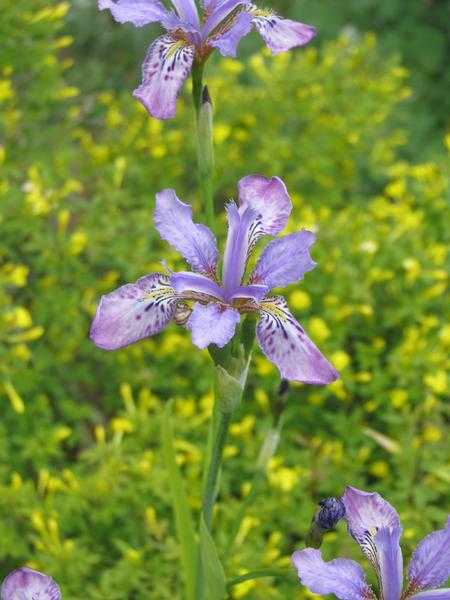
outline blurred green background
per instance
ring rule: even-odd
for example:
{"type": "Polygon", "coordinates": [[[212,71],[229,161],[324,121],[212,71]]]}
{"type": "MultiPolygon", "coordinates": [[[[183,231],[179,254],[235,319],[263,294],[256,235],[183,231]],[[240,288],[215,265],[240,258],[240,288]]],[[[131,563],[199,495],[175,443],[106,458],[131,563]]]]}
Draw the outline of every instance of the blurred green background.
{"type": "MultiPolygon", "coordinates": [[[[161,407],[174,398],[178,461],[187,480],[192,508],[199,509],[201,469],[212,399],[208,354],[193,350],[188,333],[174,325],[160,336],[115,353],[102,353],[86,337],[100,295],[160,267],[161,259],[180,267],[179,258],[159,240],[151,223],[155,192],[168,185],[198,209],[192,111],[186,86],[175,120],[163,124],[150,118],[131,96],[146,48],[158,29],[119,26],[92,1],[5,0],[0,21],[0,489],[0,577],[24,562],[54,575],[70,600],[181,599],[179,567],[168,483],[160,449],[161,407]]],[[[239,61],[213,57],[207,77],[216,109],[217,207],[234,195],[238,178],[254,171],[283,177],[296,204],[289,228],[310,227],[319,233],[313,255],[319,266],[287,292],[292,309],[311,336],[342,373],[342,379],[325,389],[297,385],[290,387],[282,443],[268,469],[265,486],[241,524],[234,548],[227,538],[242,498],[247,494],[260,444],[271,423],[271,402],[278,383],[277,371],[256,352],[246,396],[232,427],[216,523],[218,545],[229,576],[264,566],[287,567],[292,550],[301,546],[317,501],[327,495],[339,495],[347,484],[380,491],[398,508],[403,522],[406,555],[426,532],[442,526],[449,505],[448,372],[450,333],[446,295],[448,278],[449,50],[449,3],[435,0],[401,0],[281,1],[268,3],[282,13],[316,25],[320,36],[308,48],[271,58],[255,33],[242,43],[239,61]]],[[[265,579],[235,587],[233,597],[259,600],[309,597],[292,578],[277,582],[265,579]]],[[[341,529],[327,536],[323,548],[326,556],[358,556],[358,550],[341,529]]]]}

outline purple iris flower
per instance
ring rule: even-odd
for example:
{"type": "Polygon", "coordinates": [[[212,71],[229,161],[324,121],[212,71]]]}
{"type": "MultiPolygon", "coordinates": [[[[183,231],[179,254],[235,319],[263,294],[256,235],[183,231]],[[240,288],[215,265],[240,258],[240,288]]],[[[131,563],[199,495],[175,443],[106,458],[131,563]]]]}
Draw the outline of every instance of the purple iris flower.
{"type": "Polygon", "coordinates": [[[203,349],[212,343],[223,348],[234,335],[241,314],[250,313],[259,315],[256,333],[260,348],[269,359],[277,365],[283,378],[318,385],[328,384],[338,378],[338,373],[323,356],[291,314],[284,298],[267,296],[272,288],[297,282],[315,266],[308,252],[316,237],[311,231],[302,230],[272,241],[266,246],[249,277],[245,277],[248,259],[258,240],[265,235],[275,236],[286,226],[292,207],[291,199],[282,180],[276,177],[266,178],[260,175],[251,175],[239,180],[239,207],[233,201],[227,205],[228,233],[223,261],[221,281],[218,277],[218,250],[215,236],[205,225],[193,223],[191,207],[178,199],[174,190],[166,189],[156,195],[155,223],[160,236],[180,252],[193,270],[169,274],[154,273],[139,279],[136,283],[125,285],[102,298],[91,328],[91,338],[98,347],[108,350],[117,349],[159,332],[173,320],[191,330],[193,344],[203,349]]]}
{"type": "Polygon", "coordinates": [[[22,567],[11,572],[5,579],[2,584],[0,594],[1,600],[61,600],[61,593],[59,588],[55,581],[50,577],[32,569],[26,567],[22,567]]]}
{"type": "MultiPolygon", "coordinates": [[[[402,530],[398,514],[393,507],[378,494],[363,491],[348,486],[342,499],[344,504],[349,533],[358,543],[375,570],[379,581],[379,598],[383,600],[450,600],[450,588],[438,588],[450,577],[450,516],[447,520],[445,528],[434,532],[425,537],[417,546],[410,560],[406,585],[403,588],[403,559],[399,542],[402,530]]],[[[362,569],[356,561],[340,558],[327,562],[322,559],[320,551],[312,548],[307,548],[294,553],[292,559],[302,583],[316,594],[333,594],[341,600],[373,600],[377,597],[366,580],[362,569]]]]}
{"type": "Polygon", "coordinates": [[[272,10],[260,9],[248,0],[202,0],[202,10],[200,15],[194,0],[170,0],[174,10],[167,10],[160,0],[98,0],[99,9],[109,9],[117,22],[130,22],[138,28],[153,22],[159,22],[167,32],[149,46],[142,68],[142,83],[134,92],[134,96],[140,101],[152,116],[161,119],[173,118],[176,111],[176,98],[181,87],[191,70],[194,62],[203,63],[216,47],[223,56],[235,56],[239,42],[253,27],[257,29],[270,49],[275,54],[306,44],[314,37],[316,32],[313,27],[277,16],[272,10]]]}

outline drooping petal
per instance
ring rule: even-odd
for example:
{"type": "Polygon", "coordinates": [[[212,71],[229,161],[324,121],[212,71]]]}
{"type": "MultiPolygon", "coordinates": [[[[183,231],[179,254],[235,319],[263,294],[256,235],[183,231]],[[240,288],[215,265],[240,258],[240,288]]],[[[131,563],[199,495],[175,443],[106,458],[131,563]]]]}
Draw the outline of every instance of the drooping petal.
{"type": "Polygon", "coordinates": [[[450,588],[440,588],[442,589],[437,589],[420,592],[409,597],[409,600],[450,600],[450,588]]]}
{"type": "Polygon", "coordinates": [[[260,175],[249,175],[240,180],[238,186],[240,211],[250,208],[256,212],[258,216],[257,222],[253,225],[251,240],[252,245],[262,234],[275,235],[282,231],[286,225],[292,209],[292,203],[284,182],[278,177],[267,178],[260,175]]]}
{"type": "Polygon", "coordinates": [[[205,305],[198,303],[194,305],[192,313],[187,323],[187,327],[191,330],[193,343],[202,350],[212,343],[222,348],[230,341],[234,335],[236,327],[240,320],[240,316],[237,310],[221,305],[213,303],[205,305]]]}
{"type": "Polygon", "coordinates": [[[1,600],[61,600],[61,593],[59,588],[55,581],[50,577],[32,569],[26,567],[22,567],[11,572],[5,579],[1,587],[0,594],[1,600]]]}
{"type": "Polygon", "coordinates": [[[93,342],[99,347],[106,350],[113,350],[118,349],[160,332],[171,320],[175,314],[177,299],[174,291],[169,282],[169,278],[162,274],[156,273],[140,278],[135,284],[127,284],[102,297],[91,327],[90,336],[93,342]]]}
{"type": "Polygon", "coordinates": [[[285,19],[278,16],[270,10],[264,10],[253,7],[250,12],[255,26],[267,45],[274,55],[308,43],[316,36],[316,30],[314,27],[295,21],[289,19],[285,19]]]}
{"type": "Polygon", "coordinates": [[[155,224],[160,236],[180,252],[194,271],[214,277],[218,254],[216,238],[209,228],[202,224],[193,223],[191,206],[180,201],[173,189],[166,189],[156,194],[156,206],[154,218],[155,224]]]}
{"type": "Polygon", "coordinates": [[[375,597],[366,580],[362,569],[354,560],[339,558],[328,562],[324,561],[319,550],[310,548],[294,552],[292,559],[293,565],[297,570],[300,582],[312,592],[320,595],[333,594],[341,600],[363,600],[375,597]]]}
{"type": "Polygon", "coordinates": [[[237,53],[237,48],[241,39],[251,31],[252,27],[252,21],[250,16],[245,12],[240,12],[233,20],[232,24],[222,32],[220,32],[212,37],[208,42],[209,45],[217,48],[222,55],[225,56],[235,57],[237,53]]]}
{"type": "Polygon", "coordinates": [[[226,207],[228,222],[228,232],[224,256],[223,269],[223,285],[225,292],[226,298],[230,299],[241,285],[247,262],[249,251],[249,245],[251,230],[256,218],[256,214],[253,210],[249,208],[241,215],[234,202],[230,202],[226,207]]]}
{"type": "Polygon", "coordinates": [[[281,297],[273,297],[262,301],[259,305],[260,309],[260,319],[257,326],[257,339],[261,349],[268,359],[275,363],[280,371],[282,378],[314,385],[326,385],[337,379],[339,375],[332,365],[324,357],[289,311],[285,300],[281,297]]]}
{"type": "Polygon", "coordinates": [[[176,113],[176,100],[183,83],[190,73],[194,58],[194,46],[182,40],[177,40],[168,33],[156,39],[150,46],[148,50],[142,66],[142,84],[134,90],[133,94],[143,105],[152,116],[159,119],[168,119],[174,117],[176,113]]]}
{"type": "Polygon", "coordinates": [[[445,528],[431,533],[424,538],[418,545],[411,558],[408,569],[409,584],[408,589],[419,591],[440,587],[450,576],[450,517],[448,517],[445,528]]]}
{"type": "Polygon", "coordinates": [[[382,591],[384,600],[397,600],[401,597],[403,560],[399,542],[402,531],[398,515],[394,508],[377,493],[365,492],[349,486],[347,487],[342,499],[345,506],[347,523],[349,532],[359,545],[372,564],[377,574],[382,591]]]}
{"type": "Polygon", "coordinates": [[[197,273],[187,272],[180,272],[171,274],[170,282],[175,291],[185,299],[193,299],[199,296],[204,296],[205,300],[213,298],[223,301],[222,290],[216,282],[209,278],[197,273]]]}
{"type": "Polygon", "coordinates": [[[200,26],[199,25],[199,18],[197,8],[194,0],[171,0],[172,3],[181,19],[185,20],[188,23],[196,27],[200,26]]]}
{"type": "Polygon", "coordinates": [[[164,21],[168,14],[168,12],[159,0],[98,0],[98,8],[101,10],[109,9],[115,20],[120,23],[131,22],[138,28],[153,22],[164,21]]]}
{"type": "Polygon", "coordinates": [[[266,285],[271,289],[275,287],[288,285],[296,282],[302,279],[305,273],[313,269],[317,265],[310,257],[309,250],[316,238],[315,234],[306,230],[301,231],[274,240],[267,245],[258,261],[250,279],[252,283],[261,283],[266,285]]]}

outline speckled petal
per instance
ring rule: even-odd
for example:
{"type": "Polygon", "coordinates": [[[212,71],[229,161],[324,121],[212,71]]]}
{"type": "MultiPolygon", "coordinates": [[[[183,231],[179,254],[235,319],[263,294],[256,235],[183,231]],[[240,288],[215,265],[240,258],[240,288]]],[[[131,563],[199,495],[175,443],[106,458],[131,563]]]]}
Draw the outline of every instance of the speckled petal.
{"type": "Polygon", "coordinates": [[[152,116],[159,119],[168,119],[174,117],[176,113],[176,100],[179,92],[186,78],[190,74],[194,58],[194,46],[182,41],[174,39],[170,34],[166,34],[153,41],[148,50],[142,68],[142,84],[134,90],[133,96],[138,99],[152,116]]]}
{"type": "Polygon", "coordinates": [[[0,593],[1,600],[61,600],[61,593],[59,587],[51,577],[29,568],[24,567],[15,570],[8,575],[3,582],[0,593]]]}
{"type": "Polygon", "coordinates": [[[316,28],[293,20],[282,18],[270,11],[260,10],[255,7],[251,11],[253,18],[253,22],[256,28],[273,54],[277,54],[308,43],[316,36],[316,28]]]}
{"type": "Polygon", "coordinates": [[[257,215],[257,220],[253,228],[251,239],[251,246],[262,234],[275,235],[282,231],[286,225],[292,209],[292,203],[284,183],[280,178],[276,177],[268,178],[261,175],[250,175],[241,179],[238,185],[240,212],[243,212],[247,208],[251,208],[257,215]]]}
{"type": "Polygon", "coordinates": [[[305,273],[313,269],[317,265],[311,258],[309,250],[316,238],[315,234],[306,230],[288,235],[272,241],[266,247],[261,255],[251,276],[251,282],[265,284],[271,289],[275,287],[288,285],[297,282],[302,279],[305,273]]]}
{"type": "Polygon", "coordinates": [[[306,334],[304,330],[294,318],[290,312],[283,297],[273,297],[262,301],[259,305],[260,309],[260,319],[257,326],[257,339],[261,349],[268,359],[275,363],[280,371],[282,378],[314,385],[326,385],[336,380],[339,376],[336,370],[326,359],[306,334]]]}
{"type": "Polygon", "coordinates": [[[402,531],[398,515],[394,508],[377,493],[367,492],[348,486],[342,498],[344,503],[349,533],[356,540],[376,571],[382,591],[384,600],[398,600],[401,595],[403,579],[403,560],[399,542],[402,531]]]}
{"type": "Polygon", "coordinates": [[[341,600],[363,600],[375,597],[366,581],[364,573],[359,564],[352,560],[340,558],[328,562],[324,561],[319,550],[310,548],[294,552],[292,559],[292,563],[297,570],[300,582],[315,594],[324,595],[333,594],[341,600]]]}
{"type": "Polygon", "coordinates": [[[236,327],[240,319],[239,313],[234,309],[217,304],[212,303],[205,305],[198,303],[194,305],[192,313],[187,323],[187,327],[191,330],[193,343],[202,350],[212,343],[222,348],[230,341],[234,335],[236,327]]]}
{"type": "Polygon", "coordinates": [[[161,237],[181,253],[194,271],[210,276],[214,276],[218,255],[216,238],[209,228],[202,224],[193,223],[191,206],[180,201],[173,189],[166,189],[156,194],[156,206],[154,218],[156,227],[161,237]]]}
{"type": "Polygon", "coordinates": [[[109,9],[115,20],[120,23],[130,22],[138,28],[153,22],[163,21],[168,17],[168,12],[159,0],[98,0],[98,8],[101,10],[109,9]]]}
{"type": "Polygon", "coordinates": [[[170,285],[168,276],[156,273],[140,278],[135,284],[127,284],[102,297],[91,327],[90,336],[93,342],[99,347],[105,350],[116,350],[142,339],[156,334],[162,330],[172,319],[175,313],[177,302],[174,290],[170,285]]]}
{"type": "Polygon", "coordinates": [[[448,517],[445,527],[426,536],[418,545],[411,558],[408,569],[409,587],[415,591],[427,590],[431,588],[436,588],[443,584],[450,576],[450,517],[448,517]]]}

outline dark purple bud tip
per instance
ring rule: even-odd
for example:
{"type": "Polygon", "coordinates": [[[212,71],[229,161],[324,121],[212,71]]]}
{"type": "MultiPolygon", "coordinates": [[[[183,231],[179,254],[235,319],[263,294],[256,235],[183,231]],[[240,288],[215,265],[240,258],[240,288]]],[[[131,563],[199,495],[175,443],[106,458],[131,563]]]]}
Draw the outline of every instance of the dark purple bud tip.
{"type": "Polygon", "coordinates": [[[321,507],[314,517],[314,521],[323,531],[333,529],[336,525],[345,515],[345,507],[343,502],[340,498],[330,497],[319,502],[319,506],[321,507]]]}
{"type": "Polygon", "coordinates": [[[203,89],[202,96],[202,104],[204,104],[208,103],[211,105],[212,105],[212,101],[211,97],[209,93],[209,90],[207,85],[205,85],[203,89]]]}

